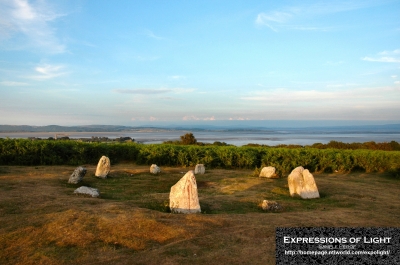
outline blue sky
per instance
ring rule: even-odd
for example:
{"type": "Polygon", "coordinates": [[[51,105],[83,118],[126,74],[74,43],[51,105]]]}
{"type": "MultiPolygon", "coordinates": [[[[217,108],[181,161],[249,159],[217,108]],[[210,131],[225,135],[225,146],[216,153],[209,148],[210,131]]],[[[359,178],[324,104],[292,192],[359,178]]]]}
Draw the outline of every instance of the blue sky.
{"type": "Polygon", "coordinates": [[[233,120],[345,120],[380,121],[387,123],[400,121],[400,1],[373,0],[347,1],[231,1],[224,0],[200,1],[118,1],[62,0],[54,1],[0,0],[0,124],[61,125],[110,124],[126,125],[233,120]]]}

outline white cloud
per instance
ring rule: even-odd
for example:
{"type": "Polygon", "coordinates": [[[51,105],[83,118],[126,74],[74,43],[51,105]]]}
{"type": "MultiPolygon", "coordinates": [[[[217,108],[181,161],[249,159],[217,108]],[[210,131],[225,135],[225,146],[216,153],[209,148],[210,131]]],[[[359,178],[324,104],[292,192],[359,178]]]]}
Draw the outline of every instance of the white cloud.
{"type": "Polygon", "coordinates": [[[1,83],[0,81],[0,85],[7,86],[13,86],[11,87],[20,86],[27,86],[30,84],[22,82],[8,81],[2,81],[1,83]]]}
{"type": "Polygon", "coordinates": [[[365,57],[361,59],[365,61],[376,62],[380,62],[395,63],[399,63],[400,61],[400,59],[395,58],[391,57],[385,57],[373,58],[369,57],[365,57]]]}
{"type": "Polygon", "coordinates": [[[193,88],[172,88],[171,90],[175,93],[177,94],[190,93],[194,92],[197,89],[193,88]]]}
{"type": "Polygon", "coordinates": [[[259,13],[255,21],[257,25],[263,25],[267,26],[273,30],[273,31],[277,31],[277,30],[273,25],[276,23],[284,23],[288,21],[292,16],[293,15],[285,12],[273,11],[275,12],[267,13],[259,13]]]}
{"type": "Polygon", "coordinates": [[[395,54],[400,55],[400,49],[398,49],[391,51],[387,51],[379,52],[378,55],[388,55],[395,54]]]}
{"type": "Polygon", "coordinates": [[[346,83],[344,84],[329,84],[325,86],[328,88],[338,88],[351,87],[358,86],[358,84],[352,83],[346,83]]]}
{"type": "Polygon", "coordinates": [[[216,120],[214,116],[212,116],[210,117],[205,118],[202,120],[206,120],[215,121],[216,120]]]}
{"type": "Polygon", "coordinates": [[[159,98],[163,100],[174,101],[180,101],[184,99],[173,97],[161,97],[163,98],[159,98]]]}
{"type": "Polygon", "coordinates": [[[229,120],[236,120],[240,121],[247,120],[251,120],[249,118],[245,118],[241,117],[234,118],[230,117],[229,120]]]}
{"type": "Polygon", "coordinates": [[[144,33],[147,37],[158,40],[162,40],[166,38],[157,35],[153,33],[153,31],[147,29],[147,30],[144,31],[144,33]]]}
{"type": "Polygon", "coordinates": [[[172,91],[171,89],[115,89],[114,92],[124,94],[142,94],[146,95],[151,94],[159,94],[168,93],[172,91]]]}
{"type": "Polygon", "coordinates": [[[395,49],[397,50],[390,51],[386,51],[380,52],[374,57],[370,57],[366,56],[361,59],[365,61],[376,62],[397,63],[399,63],[400,61],[400,49],[395,49]]]}
{"type": "Polygon", "coordinates": [[[198,120],[210,121],[214,121],[217,119],[214,116],[201,118],[198,117],[193,115],[187,115],[183,117],[182,120],[187,121],[191,120],[195,120],[199,121],[198,120]]]}
{"type": "Polygon", "coordinates": [[[262,12],[258,14],[255,20],[255,24],[261,26],[266,26],[276,32],[283,29],[286,30],[319,31],[328,31],[335,28],[330,26],[329,27],[323,26],[307,25],[313,18],[348,11],[355,10],[367,7],[381,4],[380,2],[358,1],[360,2],[346,1],[336,1],[333,3],[318,2],[314,4],[303,4],[296,6],[289,6],[283,9],[266,12],[262,12]]]}
{"type": "Polygon", "coordinates": [[[114,89],[113,91],[117,93],[126,94],[132,94],[151,95],[157,94],[172,93],[179,94],[186,93],[190,93],[194,91],[196,89],[190,88],[165,88],[155,89],[149,88],[146,88],[142,89],[114,89]]]}
{"type": "Polygon", "coordinates": [[[34,69],[37,73],[37,75],[32,76],[28,77],[28,78],[36,80],[43,80],[50,79],[61,76],[66,74],[68,73],[63,71],[65,67],[62,65],[57,65],[43,64],[38,66],[34,69]]]}
{"type": "Polygon", "coordinates": [[[65,14],[61,14],[55,13],[45,0],[31,3],[26,0],[13,0],[9,1],[0,1],[0,33],[2,33],[3,39],[8,39],[12,41],[13,36],[17,36],[21,33],[26,39],[26,47],[10,47],[13,49],[29,49],[33,47],[42,51],[50,53],[62,53],[66,51],[66,47],[60,43],[59,39],[56,37],[55,30],[50,24],[65,14]]]}
{"type": "Polygon", "coordinates": [[[201,119],[193,115],[187,115],[183,117],[182,120],[186,120],[184,121],[191,120],[199,120],[201,119]]]}
{"type": "Polygon", "coordinates": [[[373,101],[377,103],[397,101],[400,99],[400,96],[394,87],[375,87],[373,88],[340,89],[323,91],[313,90],[297,90],[297,91],[286,89],[274,89],[266,91],[259,91],[248,96],[242,97],[241,100],[252,101],[261,101],[271,105],[283,105],[292,104],[296,105],[298,104],[309,103],[309,107],[313,104],[325,105],[330,104],[344,104],[353,105],[357,102],[366,102],[369,104],[373,101]]]}

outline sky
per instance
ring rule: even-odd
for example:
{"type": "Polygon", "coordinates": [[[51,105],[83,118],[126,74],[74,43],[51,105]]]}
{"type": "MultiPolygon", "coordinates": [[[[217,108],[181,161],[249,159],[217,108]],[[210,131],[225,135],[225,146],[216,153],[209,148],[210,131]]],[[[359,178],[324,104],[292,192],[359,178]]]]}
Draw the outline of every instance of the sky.
{"type": "Polygon", "coordinates": [[[176,0],[118,1],[94,0],[0,0],[0,124],[21,125],[79,125],[100,124],[136,126],[141,124],[213,122],[252,120],[304,120],[353,121],[399,123],[400,116],[400,1],[386,0],[313,1],[205,0],[192,1],[176,0]]]}

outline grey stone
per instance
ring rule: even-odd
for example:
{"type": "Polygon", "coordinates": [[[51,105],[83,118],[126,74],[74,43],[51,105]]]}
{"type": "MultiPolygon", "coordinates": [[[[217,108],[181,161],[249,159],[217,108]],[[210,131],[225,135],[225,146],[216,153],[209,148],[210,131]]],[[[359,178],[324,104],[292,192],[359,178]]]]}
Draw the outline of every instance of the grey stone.
{"type": "Polygon", "coordinates": [[[75,194],[79,194],[88,195],[92,197],[99,197],[100,195],[98,189],[88,187],[84,186],[82,186],[78,188],[74,191],[75,194]]]}
{"type": "Polygon", "coordinates": [[[86,168],[80,166],[78,167],[77,167],[71,175],[69,179],[68,183],[75,184],[79,184],[77,183],[81,182],[87,171],[86,168]]]}
{"type": "Polygon", "coordinates": [[[156,164],[152,164],[150,168],[150,173],[155,174],[157,174],[161,172],[161,170],[156,164]]]}
{"type": "Polygon", "coordinates": [[[195,168],[194,174],[205,174],[205,168],[204,164],[197,164],[195,168]]]}

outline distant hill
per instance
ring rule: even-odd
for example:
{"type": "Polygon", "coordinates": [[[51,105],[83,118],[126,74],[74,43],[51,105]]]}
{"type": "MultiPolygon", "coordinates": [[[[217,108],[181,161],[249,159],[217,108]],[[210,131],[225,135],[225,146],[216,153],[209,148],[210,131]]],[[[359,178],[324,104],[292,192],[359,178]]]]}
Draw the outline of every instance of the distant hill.
{"type": "Polygon", "coordinates": [[[40,126],[18,125],[0,125],[0,132],[111,132],[130,131],[136,129],[133,127],[122,126],[106,125],[99,125],[77,126],[62,126],[56,125],[40,126]]]}
{"type": "Polygon", "coordinates": [[[171,131],[175,130],[182,131],[283,131],[289,131],[292,133],[335,133],[339,132],[356,133],[400,133],[400,124],[374,125],[337,126],[328,126],[292,127],[285,127],[275,126],[271,127],[263,126],[245,126],[233,125],[229,126],[225,125],[215,125],[211,126],[203,124],[199,124],[197,125],[186,125],[188,126],[176,125],[146,126],[134,127],[130,126],[108,125],[96,125],[74,126],[62,126],[56,125],[40,126],[18,125],[0,125],[0,132],[131,132],[147,130],[150,131],[162,131],[166,130],[171,131]]]}

